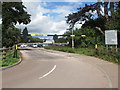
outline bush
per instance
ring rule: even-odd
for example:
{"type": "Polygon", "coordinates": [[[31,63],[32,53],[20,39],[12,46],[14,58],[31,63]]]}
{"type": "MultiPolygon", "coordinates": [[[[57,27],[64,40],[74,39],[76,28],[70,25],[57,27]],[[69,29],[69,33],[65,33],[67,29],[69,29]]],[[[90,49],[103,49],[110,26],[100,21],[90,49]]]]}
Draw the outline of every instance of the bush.
{"type": "MultiPolygon", "coordinates": [[[[3,67],[7,66],[12,65],[17,62],[19,61],[19,56],[18,58],[13,58],[13,55],[14,51],[10,50],[9,49],[6,53],[6,58],[4,59],[2,59],[2,67],[3,67]]],[[[18,57],[20,53],[19,51],[18,51],[17,55],[18,53],[18,57]]]]}

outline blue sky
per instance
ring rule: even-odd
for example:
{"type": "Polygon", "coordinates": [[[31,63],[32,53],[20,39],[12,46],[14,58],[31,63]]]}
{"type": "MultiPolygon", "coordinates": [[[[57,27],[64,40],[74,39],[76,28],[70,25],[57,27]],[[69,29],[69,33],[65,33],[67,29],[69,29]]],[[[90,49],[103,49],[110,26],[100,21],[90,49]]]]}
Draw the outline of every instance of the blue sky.
{"type": "MultiPolygon", "coordinates": [[[[69,14],[77,11],[77,8],[82,7],[84,7],[85,3],[89,4],[93,2],[23,2],[23,3],[26,7],[27,8],[26,10],[30,15],[31,13],[31,23],[27,25],[18,25],[16,26],[22,29],[25,29],[23,28],[27,27],[29,31],[29,33],[36,34],[64,34],[64,33],[68,27],[67,23],[66,25],[66,20],[65,16],[67,16],[69,14]]],[[[75,28],[80,28],[81,26],[80,24],[76,24],[75,28]]]]}

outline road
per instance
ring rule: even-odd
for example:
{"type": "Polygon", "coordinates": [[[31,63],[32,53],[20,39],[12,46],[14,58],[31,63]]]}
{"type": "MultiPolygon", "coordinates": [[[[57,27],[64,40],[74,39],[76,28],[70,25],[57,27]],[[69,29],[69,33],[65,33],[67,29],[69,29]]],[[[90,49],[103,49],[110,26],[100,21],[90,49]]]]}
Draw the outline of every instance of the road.
{"type": "Polygon", "coordinates": [[[2,87],[5,88],[118,88],[118,65],[93,57],[82,55],[75,54],[62,52],[50,50],[46,50],[41,48],[28,48],[30,49],[22,50],[21,51],[22,55],[22,59],[23,61],[18,65],[8,69],[2,71],[2,76],[3,74],[2,81],[2,87]]]}

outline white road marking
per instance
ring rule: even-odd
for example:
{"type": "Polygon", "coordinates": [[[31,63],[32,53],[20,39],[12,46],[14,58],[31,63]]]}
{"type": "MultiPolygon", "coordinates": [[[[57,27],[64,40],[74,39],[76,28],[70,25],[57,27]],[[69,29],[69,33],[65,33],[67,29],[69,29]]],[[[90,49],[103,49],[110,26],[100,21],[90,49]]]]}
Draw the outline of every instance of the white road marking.
{"type": "Polygon", "coordinates": [[[54,71],[56,67],[56,65],[53,65],[55,66],[51,69],[53,70],[51,70],[47,73],[45,74],[41,77],[38,78],[41,79],[45,77],[54,71]]]}
{"type": "Polygon", "coordinates": [[[103,73],[108,81],[109,88],[110,88],[114,87],[112,85],[112,81],[109,76],[108,74],[103,68],[96,64],[88,63],[92,65],[93,65],[99,70],[103,73]]]}
{"type": "MultiPolygon", "coordinates": [[[[104,68],[103,70],[98,64],[98,69],[102,72],[103,72],[107,79],[108,80],[109,88],[110,88],[114,87],[112,85],[112,81],[109,76],[107,72],[105,70],[104,72],[104,68]]],[[[97,68],[97,65],[96,66],[97,68]]]]}

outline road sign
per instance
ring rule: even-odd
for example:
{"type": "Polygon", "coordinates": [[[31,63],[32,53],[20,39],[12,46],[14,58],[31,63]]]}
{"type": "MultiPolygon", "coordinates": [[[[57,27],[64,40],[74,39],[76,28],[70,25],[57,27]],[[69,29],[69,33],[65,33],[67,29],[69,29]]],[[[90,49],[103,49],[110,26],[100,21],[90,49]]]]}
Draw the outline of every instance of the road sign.
{"type": "Polygon", "coordinates": [[[108,45],[117,45],[118,44],[117,39],[117,30],[106,30],[105,33],[105,44],[108,45]]]}

